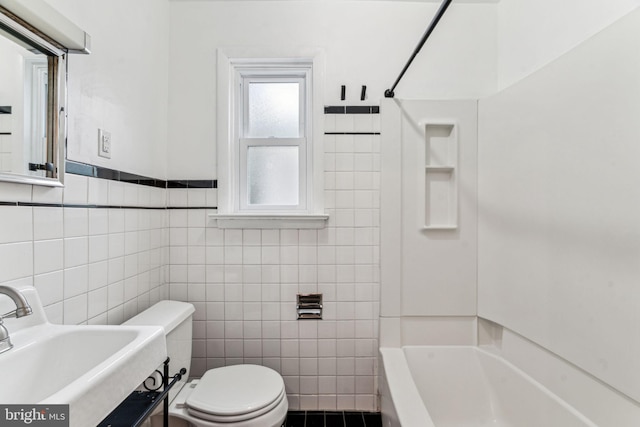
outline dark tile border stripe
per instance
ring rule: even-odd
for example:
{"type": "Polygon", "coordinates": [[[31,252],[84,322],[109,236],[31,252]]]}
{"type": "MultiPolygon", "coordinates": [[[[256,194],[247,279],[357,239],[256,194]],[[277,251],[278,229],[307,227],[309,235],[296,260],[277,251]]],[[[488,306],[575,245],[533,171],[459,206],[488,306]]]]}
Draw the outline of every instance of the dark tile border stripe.
{"type": "Polygon", "coordinates": [[[66,160],[65,165],[65,172],[72,174],[103,179],[118,181],[161,188],[166,188],[167,184],[166,181],[120,171],[70,160],[66,160]]]}
{"type": "Polygon", "coordinates": [[[0,135],[12,135],[12,133],[10,132],[0,132],[0,135]]]}
{"type": "Polygon", "coordinates": [[[0,106],[0,114],[12,114],[12,107],[10,106],[0,106]]]}
{"type": "Polygon", "coordinates": [[[213,189],[217,188],[217,180],[171,180],[167,182],[167,188],[178,188],[201,189],[213,189]]]}
{"type": "MultiPolygon", "coordinates": [[[[217,189],[217,180],[190,180],[166,181],[97,166],[73,161],[65,160],[65,172],[71,174],[136,184],[166,189],[171,188],[198,189],[217,189]]],[[[105,209],[146,209],[153,210],[196,209],[217,210],[217,206],[162,206],[158,207],[140,206],[114,205],[78,204],[23,202],[0,201],[0,206],[45,207],[72,208],[105,209]]]]}
{"type": "Polygon", "coordinates": [[[379,106],[324,106],[324,114],[379,114],[380,112],[379,106]]]}
{"type": "Polygon", "coordinates": [[[157,210],[182,210],[186,209],[191,210],[217,210],[217,207],[213,206],[178,207],[166,206],[157,207],[141,206],[113,205],[80,204],[49,203],[27,202],[16,202],[0,201],[0,206],[25,207],[49,207],[58,208],[101,209],[134,209],[157,210]]]}
{"type": "Polygon", "coordinates": [[[107,168],[89,164],[68,160],[65,161],[65,172],[67,173],[116,181],[160,188],[164,188],[213,189],[217,188],[217,180],[171,180],[167,181],[107,168]]]}

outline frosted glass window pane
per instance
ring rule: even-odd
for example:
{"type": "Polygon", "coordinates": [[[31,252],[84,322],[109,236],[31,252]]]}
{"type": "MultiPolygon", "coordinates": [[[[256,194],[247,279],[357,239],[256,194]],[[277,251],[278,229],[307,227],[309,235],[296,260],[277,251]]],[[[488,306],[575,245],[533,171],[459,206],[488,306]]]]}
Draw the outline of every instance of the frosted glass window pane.
{"type": "Polygon", "coordinates": [[[266,138],[270,137],[291,138],[300,138],[299,83],[278,83],[270,82],[266,83],[250,82],[249,86],[248,133],[247,137],[256,138],[266,138]]]}
{"type": "Polygon", "coordinates": [[[258,147],[248,147],[247,155],[248,205],[277,205],[290,206],[299,204],[299,165],[298,146],[260,146],[258,147]]]}

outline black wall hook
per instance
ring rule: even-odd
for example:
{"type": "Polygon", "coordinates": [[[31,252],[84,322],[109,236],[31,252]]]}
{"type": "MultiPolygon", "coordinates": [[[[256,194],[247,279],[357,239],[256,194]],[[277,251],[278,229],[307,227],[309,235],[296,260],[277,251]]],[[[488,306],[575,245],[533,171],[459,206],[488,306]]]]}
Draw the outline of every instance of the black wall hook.
{"type": "Polygon", "coordinates": [[[341,87],[341,99],[343,102],[346,98],[346,87],[347,86],[343,85],[341,87]]]}
{"type": "Polygon", "coordinates": [[[361,95],[360,100],[363,101],[365,100],[366,96],[366,85],[363,85],[361,91],[361,95]]]}

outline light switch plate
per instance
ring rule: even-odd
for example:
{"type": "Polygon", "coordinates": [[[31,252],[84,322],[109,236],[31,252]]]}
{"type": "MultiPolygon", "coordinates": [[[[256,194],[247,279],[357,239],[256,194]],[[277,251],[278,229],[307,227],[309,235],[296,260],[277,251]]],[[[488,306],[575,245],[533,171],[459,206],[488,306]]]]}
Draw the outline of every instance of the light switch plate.
{"type": "Polygon", "coordinates": [[[98,155],[107,158],[111,158],[111,133],[102,129],[98,129],[98,155]]]}

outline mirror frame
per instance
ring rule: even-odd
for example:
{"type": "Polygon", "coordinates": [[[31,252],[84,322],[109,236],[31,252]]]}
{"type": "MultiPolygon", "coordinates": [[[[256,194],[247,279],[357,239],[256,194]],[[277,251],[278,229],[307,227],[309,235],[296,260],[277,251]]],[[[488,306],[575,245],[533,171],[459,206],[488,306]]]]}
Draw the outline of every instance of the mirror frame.
{"type": "Polygon", "coordinates": [[[65,156],[67,112],[66,106],[67,96],[67,50],[63,47],[6,9],[0,6],[0,36],[6,33],[23,41],[47,55],[48,71],[47,130],[46,163],[53,163],[53,171],[47,171],[47,176],[43,177],[4,172],[0,172],[0,181],[54,187],[59,187],[63,186],[65,156]]]}

